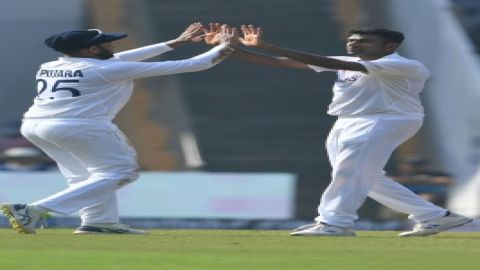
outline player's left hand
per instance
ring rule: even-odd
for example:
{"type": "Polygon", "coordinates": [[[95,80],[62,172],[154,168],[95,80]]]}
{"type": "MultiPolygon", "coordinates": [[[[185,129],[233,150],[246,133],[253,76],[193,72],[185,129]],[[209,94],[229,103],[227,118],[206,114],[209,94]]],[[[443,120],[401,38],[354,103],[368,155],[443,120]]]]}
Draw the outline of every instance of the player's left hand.
{"type": "Polygon", "coordinates": [[[187,27],[184,32],[180,34],[180,35],[176,40],[176,41],[181,42],[198,42],[202,40],[203,38],[203,26],[200,22],[196,22],[187,27]]]}

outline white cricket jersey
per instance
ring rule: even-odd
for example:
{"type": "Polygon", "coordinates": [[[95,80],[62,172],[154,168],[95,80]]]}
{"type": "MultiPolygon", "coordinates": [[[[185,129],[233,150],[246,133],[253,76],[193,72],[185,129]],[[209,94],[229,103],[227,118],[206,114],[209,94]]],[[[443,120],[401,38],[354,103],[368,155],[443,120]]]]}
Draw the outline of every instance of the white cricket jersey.
{"type": "Polygon", "coordinates": [[[332,70],[314,66],[308,66],[312,69],[318,72],[325,71],[337,71],[337,79],[333,87],[333,98],[328,110],[328,114],[332,115],[341,116],[375,114],[385,114],[404,115],[424,117],[424,110],[419,95],[423,89],[426,81],[429,77],[430,73],[426,67],[418,61],[406,58],[394,53],[375,60],[369,61],[363,61],[357,57],[331,57],[333,58],[345,61],[355,61],[361,63],[368,70],[368,74],[359,71],[337,70],[332,70]]]}
{"type": "Polygon", "coordinates": [[[105,120],[112,120],[128,101],[132,94],[134,85],[133,80],[139,78],[199,71],[213,66],[219,61],[214,61],[219,55],[219,51],[225,47],[224,45],[217,46],[205,53],[189,59],[173,61],[153,62],[137,62],[142,60],[156,56],[173,49],[164,43],[152,45],[118,53],[112,59],[104,60],[89,58],[61,57],[55,61],[45,63],[41,65],[36,75],[38,90],[38,94],[34,101],[34,103],[24,115],[25,119],[40,118],[83,118],[105,120]]]}

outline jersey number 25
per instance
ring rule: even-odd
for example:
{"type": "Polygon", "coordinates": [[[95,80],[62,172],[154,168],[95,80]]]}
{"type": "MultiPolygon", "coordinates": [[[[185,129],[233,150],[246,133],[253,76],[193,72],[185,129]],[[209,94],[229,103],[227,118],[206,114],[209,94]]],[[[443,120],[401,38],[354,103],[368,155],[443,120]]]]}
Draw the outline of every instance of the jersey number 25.
{"type": "MultiPolygon", "coordinates": [[[[78,80],[57,80],[53,85],[50,92],[54,93],[58,91],[66,91],[71,92],[73,98],[81,95],[79,90],[71,87],[65,87],[60,84],[73,83],[77,83],[80,81],[78,80]]],[[[38,99],[42,99],[40,96],[47,90],[48,86],[48,84],[46,80],[42,79],[38,79],[37,82],[38,93],[37,97],[38,99]]],[[[52,97],[51,95],[50,99],[54,99],[53,95],[52,97]]]]}

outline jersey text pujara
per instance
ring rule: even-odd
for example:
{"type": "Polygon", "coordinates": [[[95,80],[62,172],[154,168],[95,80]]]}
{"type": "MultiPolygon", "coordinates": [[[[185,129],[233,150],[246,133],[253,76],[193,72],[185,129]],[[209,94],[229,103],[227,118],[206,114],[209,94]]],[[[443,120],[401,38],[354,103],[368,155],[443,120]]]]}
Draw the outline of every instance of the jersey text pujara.
{"type": "Polygon", "coordinates": [[[83,74],[81,70],[53,70],[41,69],[40,72],[39,76],[52,77],[67,77],[71,78],[78,77],[83,77],[83,74]]]}

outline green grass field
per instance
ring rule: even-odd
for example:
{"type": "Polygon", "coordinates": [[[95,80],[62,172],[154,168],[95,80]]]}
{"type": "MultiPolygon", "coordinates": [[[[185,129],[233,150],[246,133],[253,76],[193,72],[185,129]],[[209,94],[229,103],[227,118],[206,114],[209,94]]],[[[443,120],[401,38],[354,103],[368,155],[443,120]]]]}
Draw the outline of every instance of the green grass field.
{"type": "Polygon", "coordinates": [[[259,270],[273,270],[330,269],[335,270],[350,269],[354,270],[369,269],[423,269],[445,270],[480,269],[480,233],[444,233],[433,237],[413,238],[402,238],[396,237],[397,232],[358,232],[357,238],[313,237],[292,237],[285,231],[207,230],[153,230],[150,235],[73,235],[71,230],[55,229],[40,230],[37,235],[21,235],[6,229],[0,229],[0,269],[35,270],[116,269],[151,269],[234,270],[238,269],[259,270]]]}

